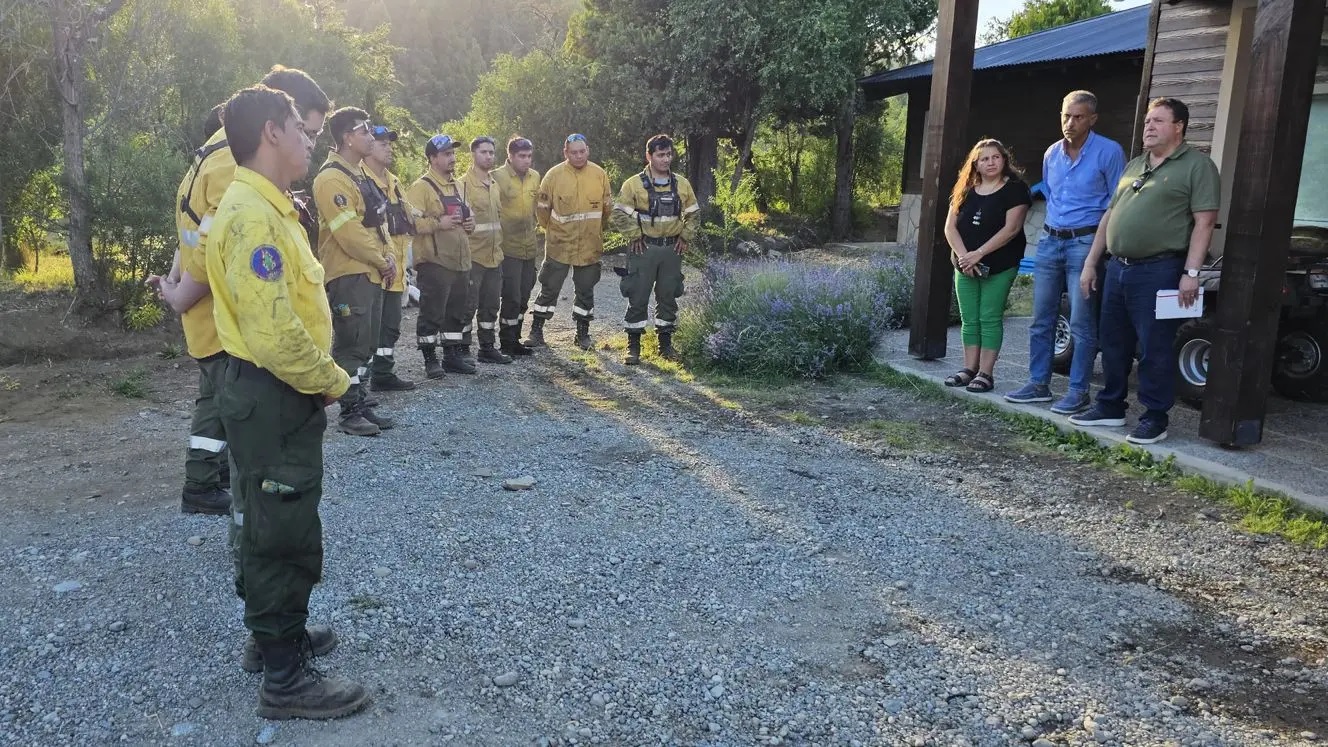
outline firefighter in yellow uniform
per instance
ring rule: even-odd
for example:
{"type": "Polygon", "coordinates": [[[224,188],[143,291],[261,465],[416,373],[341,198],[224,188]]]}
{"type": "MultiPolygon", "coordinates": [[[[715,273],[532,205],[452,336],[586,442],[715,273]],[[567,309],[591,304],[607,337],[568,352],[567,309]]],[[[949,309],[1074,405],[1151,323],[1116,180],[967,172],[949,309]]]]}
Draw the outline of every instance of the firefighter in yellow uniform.
{"type": "MultiPolygon", "coordinates": [[[[230,513],[230,479],[226,443],[215,407],[215,391],[225,362],[213,319],[213,302],[206,278],[204,241],[218,204],[232,180],[236,166],[220,124],[219,115],[222,105],[216,106],[211,115],[217,122],[205,136],[205,144],[194,153],[194,161],[178,187],[175,204],[179,245],[174,269],[165,277],[153,276],[147,280],[174,311],[180,313],[188,352],[198,363],[200,374],[185,466],[185,483],[181,496],[182,512],[224,515],[230,513]]],[[[293,96],[309,133],[317,133],[331,105],[324,91],[303,71],[276,66],[261,83],[293,96]]]]}
{"type": "Polygon", "coordinates": [[[238,165],[233,182],[218,205],[206,252],[207,279],[215,291],[214,318],[219,339],[228,355],[216,401],[236,470],[234,484],[243,512],[235,514],[245,588],[245,619],[263,666],[258,713],[263,718],[336,718],[360,710],[370,699],[362,685],[318,676],[307,666],[314,645],[306,626],[311,589],[322,578],[323,546],[319,511],[323,474],[324,407],[349,389],[349,377],[331,358],[331,314],[323,287],[324,271],[309,248],[306,232],[288,192],[291,182],[306,176],[313,147],[291,98],[283,93],[261,86],[238,92],[226,105],[224,120],[227,139],[238,165]]]}
{"type": "Polygon", "coordinates": [[[536,262],[539,251],[535,207],[540,182],[540,173],[532,168],[533,142],[519,135],[511,138],[507,144],[508,159],[504,166],[492,172],[493,179],[498,184],[501,201],[501,225],[503,236],[503,253],[502,286],[499,319],[500,350],[509,356],[531,355],[534,350],[521,342],[521,332],[536,276],[536,262]]]}
{"type": "Polygon", "coordinates": [[[621,286],[622,295],[629,300],[624,322],[629,342],[625,365],[635,365],[640,363],[642,333],[648,324],[649,303],[652,290],[655,297],[655,326],[661,356],[670,360],[676,357],[672,344],[672,334],[677,322],[677,298],[683,294],[682,256],[696,233],[699,208],[692,186],[687,180],[670,171],[674,155],[672,140],[663,134],[648,139],[646,146],[647,165],[643,172],[625,179],[614,206],[613,226],[629,240],[630,253],[621,286]]]}
{"type": "Polygon", "coordinates": [[[370,153],[374,140],[367,112],[360,109],[348,107],[336,110],[327,122],[335,144],[313,182],[313,195],[320,221],[318,255],[327,275],[327,293],[333,312],[335,330],[333,356],[351,377],[351,387],[341,401],[338,429],[351,435],[374,436],[394,425],[390,419],[379,416],[366,401],[367,366],[376,348],[381,321],[384,287],[392,285],[398,273],[394,252],[386,231],[386,202],[360,168],[362,160],[370,153]]]}
{"type": "Polygon", "coordinates": [[[384,291],[380,329],[376,349],[370,363],[370,388],[374,391],[407,391],[415,389],[415,384],[398,376],[395,372],[395,345],[399,338],[404,293],[406,289],[405,271],[412,236],[416,230],[410,216],[412,209],[406,201],[400,181],[390,169],[394,161],[393,144],[399,135],[385,126],[377,125],[371,131],[375,141],[369,156],[363,160],[364,174],[368,176],[387,202],[386,225],[398,271],[393,281],[384,291]]]}
{"type": "Polygon", "coordinates": [[[480,136],[471,141],[472,163],[462,180],[466,202],[473,212],[475,227],[469,239],[472,260],[470,308],[476,313],[479,347],[478,362],[509,364],[513,359],[497,349],[497,327],[501,298],[504,253],[501,220],[501,200],[499,187],[490,175],[495,163],[495,140],[488,136],[480,136]]]}
{"type": "Polygon", "coordinates": [[[573,275],[575,291],[573,313],[577,329],[576,344],[585,351],[594,347],[589,332],[594,306],[594,289],[600,278],[603,243],[602,235],[612,209],[612,194],[606,173],[600,166],[589,161],[589,147],[584,135],[572,134],[565,140],[564,161],[552,167],[541,182],[536,207],[538,222],[546,233],[546,256],[539,275],[541,291],[534,303],[531,340],[535,345],[543,344],[543,325],[553,315],[561,288],[570,271],[573,275]]]}
{"type": "Polygon", "coordinates": [[[428,378],[441,378],[446,372],[475,374],[475,368],[465,355],[471,335],[470,280],[471,260],[468,233],[474,230],[475,222],[463,198],[461,186],[454,176],[457,142],[446,134],[432,136],[424,149],[430,167],[407,191],[406,199],[415,209],[416,238],[413,244],[413,258],[420,295],[420,305],[416,331],[428,378]],[[444,351],[444,362],[438,362],[436,348],[441,344],[444,351]]]}

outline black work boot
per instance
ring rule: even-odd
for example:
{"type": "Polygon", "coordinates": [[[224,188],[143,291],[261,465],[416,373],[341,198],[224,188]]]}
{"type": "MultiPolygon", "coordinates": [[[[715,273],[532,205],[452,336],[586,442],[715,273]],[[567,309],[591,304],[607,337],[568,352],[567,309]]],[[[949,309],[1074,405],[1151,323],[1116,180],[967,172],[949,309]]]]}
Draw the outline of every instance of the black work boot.
{"type": "Polygon", "coordinates": [[[185,487],[181,495],[181,512],[186,514],[229,515],[232,497],[230,493],[222,489],[218,489],[200,492],[194,492],[185,487]]]}
{"type": "Polygon", "coordinates": [[[641,343],[642,333],[639,331],[628,331],[628,351],[623,363],[630,366],[639,365],[641,356],[641,343]]]}
{"type": "Polygon", "coordinates": [[[496,349],[492,342],[486,343],[481,343],[479,354],[477,358],[478,362],[498,364],[511,364],[512,358],[496,349]]]}
{"type": "Polygon", "coordinates": [[[674,361],[678,360],[678,356],[672,344],[672,338],[673,332],[671,329],[667,330],[657,329],[657,334],[659,346],[659,353],[662,358],[670,361],[674,361]]]}
{"type": "Polygon", "coordinates": [[[533,349],[525,345],[520,342],[520,325],[506,326],[500,334],[500,348],[501,352],[511,357],[533,355],[533,349]]]}
{"type": "Polygon", "coordinates": [[[540,317],[536,317],[532,319],[530,334],[528,338],[522,343],[529,348],[535,348],[545,346],[546,344],[543,333],[544,324],[546,320],[540,317]]]}
{"type": "Polygon", "coordinates": [[[465,359],[462,354],[462,347],[458,345],[456,346],[444,346],[444,352],[443,367],[448,373],[467,374],[476,374],[476,367],[465,359]]]}
{"type": "Polygon", "coordinates": [[[378,427],[380,431],[384,431],[392,429],[395,425],[392,419],[379,415],[374,408],[363,406],[359,410],[361,417],[378,427]]]}
{"type": "Polygon", "coordinates": [[[580,349],[588,351],[594,349],[594,343],[589,334],[590,321],[586,319],[576,319],[576,326],[577,330],[575,343],[580,349]]]}
{"type": "Polygon", "coordinates": [[[428,347],[421,350],[423,355],[426,377],[430,379],[436,379],[443,378],[445,374],[444,368],[438,359],[435,347],[428,347]]]}
{"type": "Polygon", "coordinates": [[[380,428],[363,416],[364,405],[360,385],[352,385],[345,395],[339,400],[340,408],[340,413],[337,426],[339,430],[350,435],[363,436],[375,436],[381,433],[380,428]]]}
{"type": "Polygon", "coordinates": [[[258,643],[263,661],[264,676],[259,695],[258,715],[263,718],[281,720],[296,718],[321,720],[338,718],[349,715],[363,708],[369,701],[369,695],[361,685],[337,678],[328,677],[313,667],[310,661],[310,645],[305,635],[301,634],[298,638],[288,640],[262,641],[258,643]]]}
{"type": "MultiPolygon", "coordinates": [[[[322,625],[307,625],[306,630],[314,656],[323,656],[331,652],[337,647],[339,640],[335,633],[330,626],[322,625]]],[[[251,634],[246,640],[242,648],[241,666],[242,670],[249,673],[261,673],[264,669],[263,651],[251,634]]]]}
{"type": "Polygon", "coordinates": [[[379,374],[372,377],[370,386],[373,391],[409,391],[415,389],[416,386],[414,382],[402,379],[394,373],[388,373],[386,374],[379,374]]]}

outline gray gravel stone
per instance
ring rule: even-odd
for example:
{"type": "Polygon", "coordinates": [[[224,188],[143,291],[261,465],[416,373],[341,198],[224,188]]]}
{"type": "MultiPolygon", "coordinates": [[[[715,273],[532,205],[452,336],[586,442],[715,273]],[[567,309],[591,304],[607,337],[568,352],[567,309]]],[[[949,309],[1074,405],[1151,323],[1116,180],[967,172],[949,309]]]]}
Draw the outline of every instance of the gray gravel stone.
{"type": "Polygon", "coordinates": [[[503,688],[511,687],[517,684],[520,680],[520,675],[516,672],[507,672],[493,677],[493,684],[498,687],[503,688]]]}
{"type": "Polygon", "coordinates": [[[513,491],[530,490],[537,484],[535,478],[528,476],[522,476],[505,480],[502,485],[506,490],[513,491]]]}

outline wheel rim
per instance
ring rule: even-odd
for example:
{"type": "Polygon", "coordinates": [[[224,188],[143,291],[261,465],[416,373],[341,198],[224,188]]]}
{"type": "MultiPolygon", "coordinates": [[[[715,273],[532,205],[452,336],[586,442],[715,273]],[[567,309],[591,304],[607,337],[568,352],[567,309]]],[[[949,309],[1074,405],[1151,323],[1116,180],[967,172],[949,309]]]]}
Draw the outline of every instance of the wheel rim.
{"type": "Polygon", "coordinates": [[[1069,347],[1072,341],[1070,322],[1065,316],[1058,315],[1055,328],[1054,353],[1061,356],[1069,347]]]}
{"type": "Polygon", "coordinates": [[[1188,384],[1195,387],[1205,387],[1208,373],[1211,342],[1205,339],[1191,339],[1184,344],[1178,354],[1178,365],[1181,378],[1188,384]]]}
{"type": "Polygon", "coordinates": [[[1291,378],[1307,378],[1315,374],[1322,366],[1322,350],[1317,340],[1311,335],[1301,332],[1292,332],[1283,336],[1280,342],[1283,349],[1282,354],[1278,356],[1280,372],[1291,378]]]}

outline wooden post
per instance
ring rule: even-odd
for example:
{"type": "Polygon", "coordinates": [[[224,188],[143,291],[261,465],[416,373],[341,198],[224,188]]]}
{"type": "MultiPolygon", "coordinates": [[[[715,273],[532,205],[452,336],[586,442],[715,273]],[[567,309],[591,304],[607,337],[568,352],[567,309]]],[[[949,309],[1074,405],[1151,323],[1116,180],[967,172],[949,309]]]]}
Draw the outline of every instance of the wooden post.
{"type": "Polygon", "coordinates": [[[909,342],[909,355],[923,359],[941,358],[945,356],[953,271],[944,231],[949,195],[961,163],[971,144],[966,142],[978,11],[978,3],[971,0],[940,0],[937,34],[925,150],[928,157],[923,166],[923,186],[909,342]]]}
{"type": "Polygon", "coordinates": [[[1249,446],[1261,441],[1276,344],[1284,281],[1325,10],[1324,0],[1260,0],[1256,13],[1246,103],[1239,140],[1221,276],[1221,288],[1200,433],[1201,437],[1226,445],[1249,446]]]}

